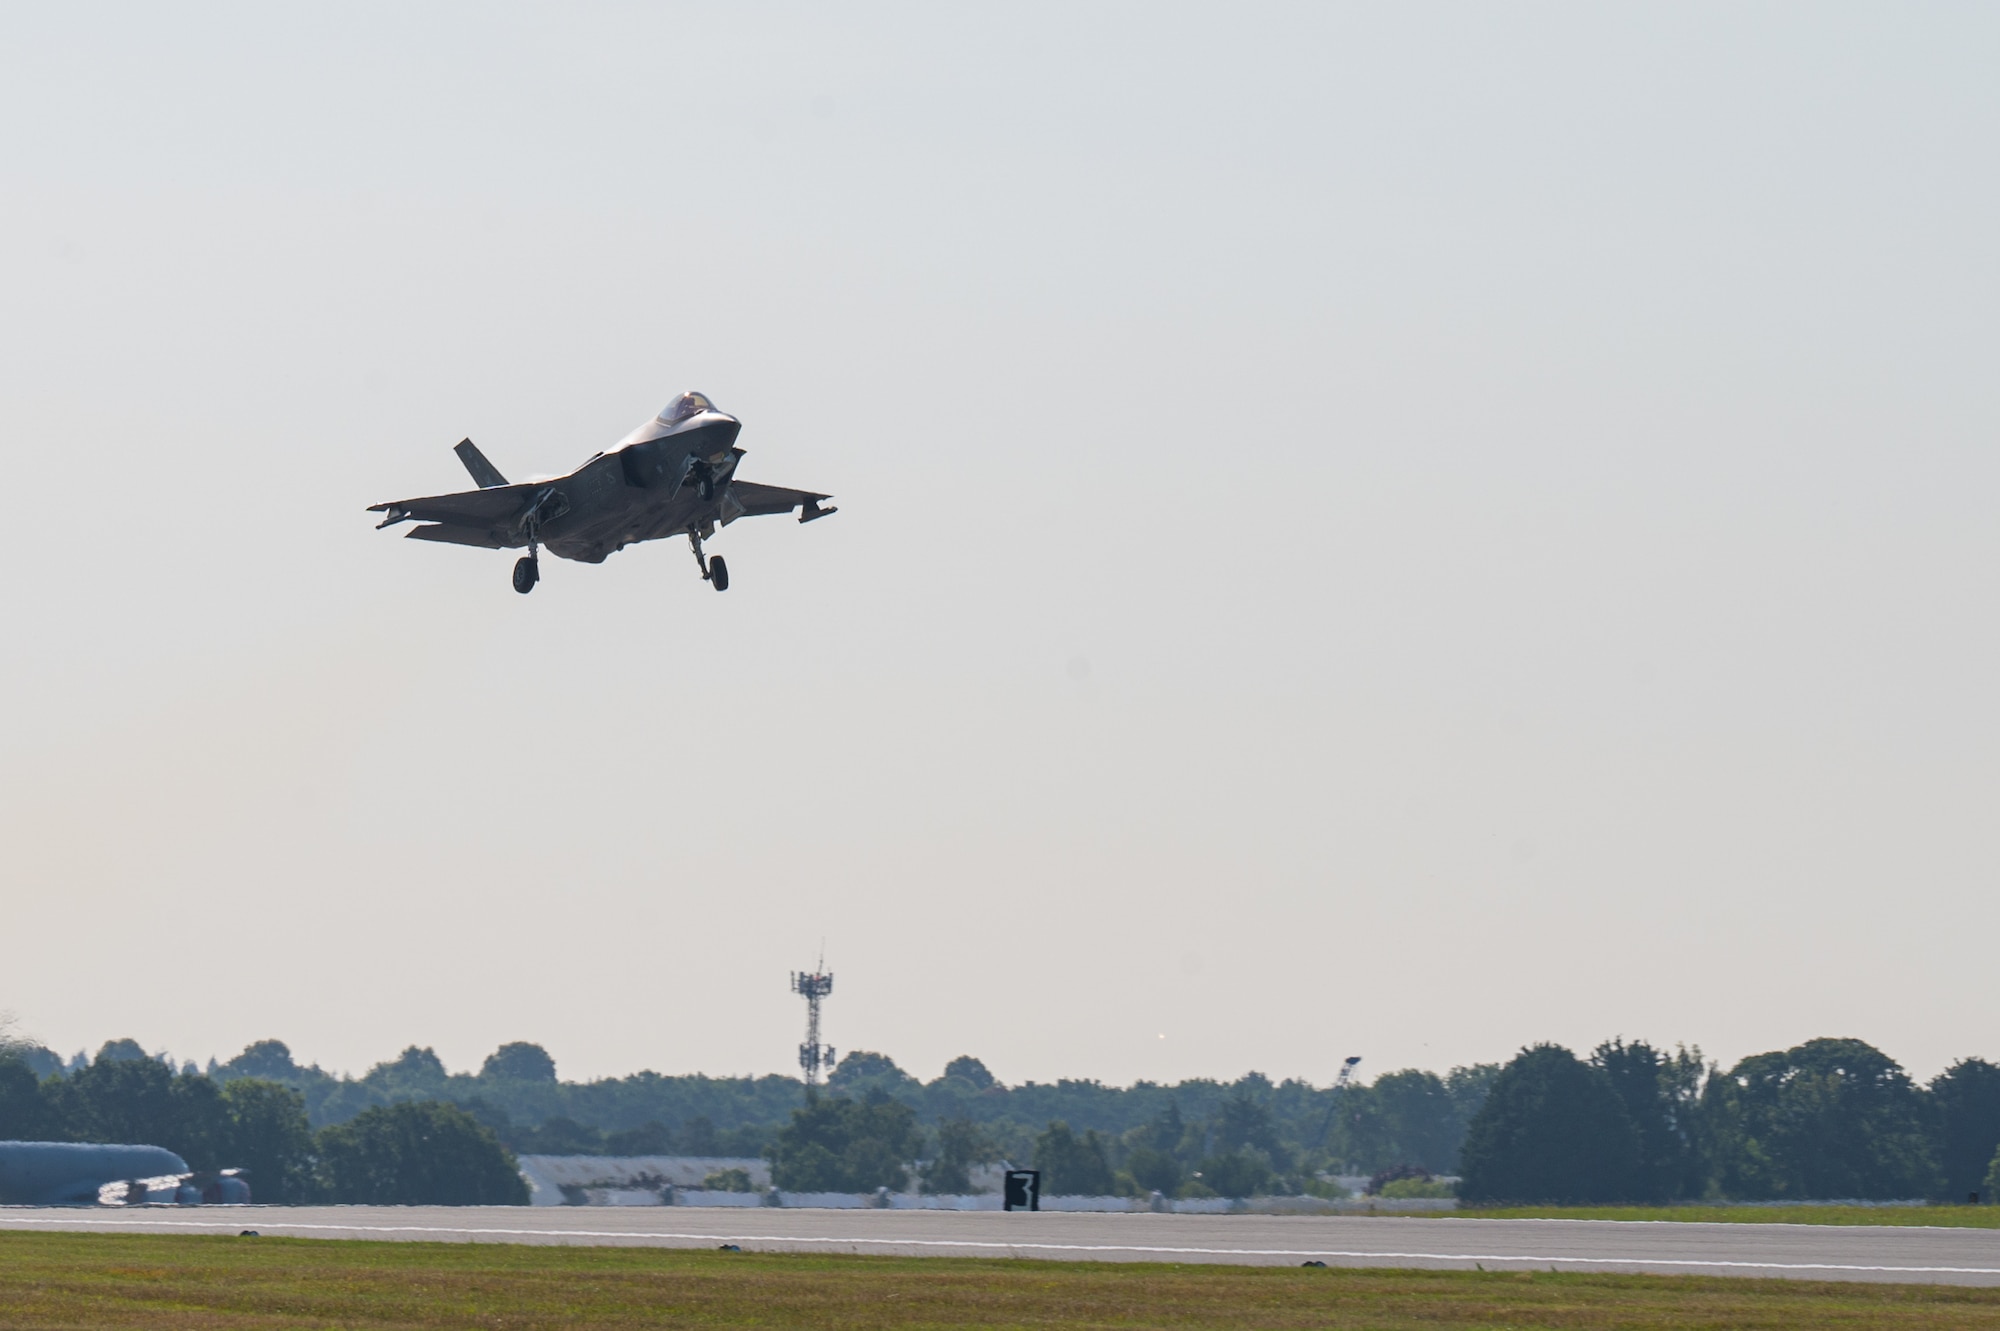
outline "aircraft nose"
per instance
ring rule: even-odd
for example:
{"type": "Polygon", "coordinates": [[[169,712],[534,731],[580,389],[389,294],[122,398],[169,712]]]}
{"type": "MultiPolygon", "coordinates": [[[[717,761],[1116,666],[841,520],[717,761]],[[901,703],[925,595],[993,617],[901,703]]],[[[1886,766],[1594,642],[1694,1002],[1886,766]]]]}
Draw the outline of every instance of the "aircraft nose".
{"type": "Polygon", "coordinates": [[[707,414],[694,428],[683,432],[677,438],[690,454],[718,462],[732,449],[741,427],[738,419],[719,412],[707,414]]]}

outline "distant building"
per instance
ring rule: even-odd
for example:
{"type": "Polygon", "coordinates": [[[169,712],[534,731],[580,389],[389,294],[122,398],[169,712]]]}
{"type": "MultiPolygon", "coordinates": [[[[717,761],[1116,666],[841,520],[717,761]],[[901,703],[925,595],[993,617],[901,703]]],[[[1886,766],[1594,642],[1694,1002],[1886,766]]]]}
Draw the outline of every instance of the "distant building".
{"type": "Polygon", "coordinates": [[[529,1185],[531,1205],[671,1205],[677,1191],[706,1192],[709,1179],[739,1171],[752,1191],[741,1194],[747,1204],[771,1187],[769,1164],[759,1157],[642,1156],[631,1157],[524,1155],[518,1157],[521,1173],[529,1185]]]}
{"type": "MultiPolygon", "coordinates": [[[[522,1175],[529,1185],[531,1205],[654,1206],[664,1205],[751,1206],[781,1203],[772,1193],[773,1183],[767,1161],[748,1157],[522,1155],[517,1157],[522,1175]]],[[[916,1193],[784,1194],[783,1205],[836,1206],[940,1207],[953,1209],[998,1209],[1004,1165],[987,1164],[970,1167],[971,1194],[959,1199],[921,1197],[916,1193]]]]}

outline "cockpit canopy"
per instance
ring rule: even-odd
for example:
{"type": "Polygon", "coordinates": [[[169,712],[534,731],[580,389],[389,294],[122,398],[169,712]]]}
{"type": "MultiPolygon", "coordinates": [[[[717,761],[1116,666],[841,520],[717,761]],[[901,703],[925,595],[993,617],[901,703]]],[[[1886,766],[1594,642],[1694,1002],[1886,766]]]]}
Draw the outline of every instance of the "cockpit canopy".
{"type": "Polygon", "coordinates": [[[703,394],[694,390],[683,393],[659,413],[657,419],[661,424],[672,425],[701,412],[714,410],[713,403],[703,394]]]}

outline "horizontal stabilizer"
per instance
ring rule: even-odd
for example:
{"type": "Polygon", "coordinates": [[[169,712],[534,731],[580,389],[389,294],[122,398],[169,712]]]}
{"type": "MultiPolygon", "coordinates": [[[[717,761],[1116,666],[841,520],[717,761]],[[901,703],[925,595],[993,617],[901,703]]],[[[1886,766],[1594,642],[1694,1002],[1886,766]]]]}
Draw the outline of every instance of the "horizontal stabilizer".
{"type": "Polygon", "coordinates": [[[482,489],[502,487],[510,484],[504,477],[467,437],[456,445],[454,450],[477,485],[482,489]]]}
{"type": "Polygon", "coordinates": [[[368,511],[385,513],[384,526],[412,519],[423,522],[440,522],[479,528],[505,528],[516,522],[528,505],[548,490],[545,483],[526,482],[506,486],[371,505],[368,511]]]}

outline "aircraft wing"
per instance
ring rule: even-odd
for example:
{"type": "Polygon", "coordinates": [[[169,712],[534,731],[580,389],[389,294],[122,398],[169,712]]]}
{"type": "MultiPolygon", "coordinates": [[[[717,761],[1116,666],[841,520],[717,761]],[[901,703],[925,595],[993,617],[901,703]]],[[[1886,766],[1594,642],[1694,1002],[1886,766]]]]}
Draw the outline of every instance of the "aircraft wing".
{"type": "MultiPolygon", "coordinates": [[[[546,486],[547,482],[528,482],[374,505],[367,510],[386,514],[382,526],[411,519],[463,528],[487,530],[510,525],[546,486]]],[[[457,536],[427,537],[471,544],[482,543],[475,541],[460,541],[457,536]]],[[[416,536],[429,529],[420,528],[410,534],[416,536]]]]}
{"type": "Polygon", "coordinates": [[[200,1203],[248,1203],[251,1199],[250,1187],[242,1179],[243,1169],[231,1168],[218,1171],[198,1171],[108,1182],[99,1185],[89,1197],[76,1196],[68,1200],[93,1200],[103,1206],[127,1206],[169,1202],[185,1205],[200,1203]]]}
{"type": "Polygon", "coordinates": [[[725,523],[734,517],[770,515],[789,512],[804,505],[807,511],[801,521],[833,512],[832,508],[820,511],[817,504],[831,496],[819,493],[733,480],[729,483],[723,507],[725,523]]]}

